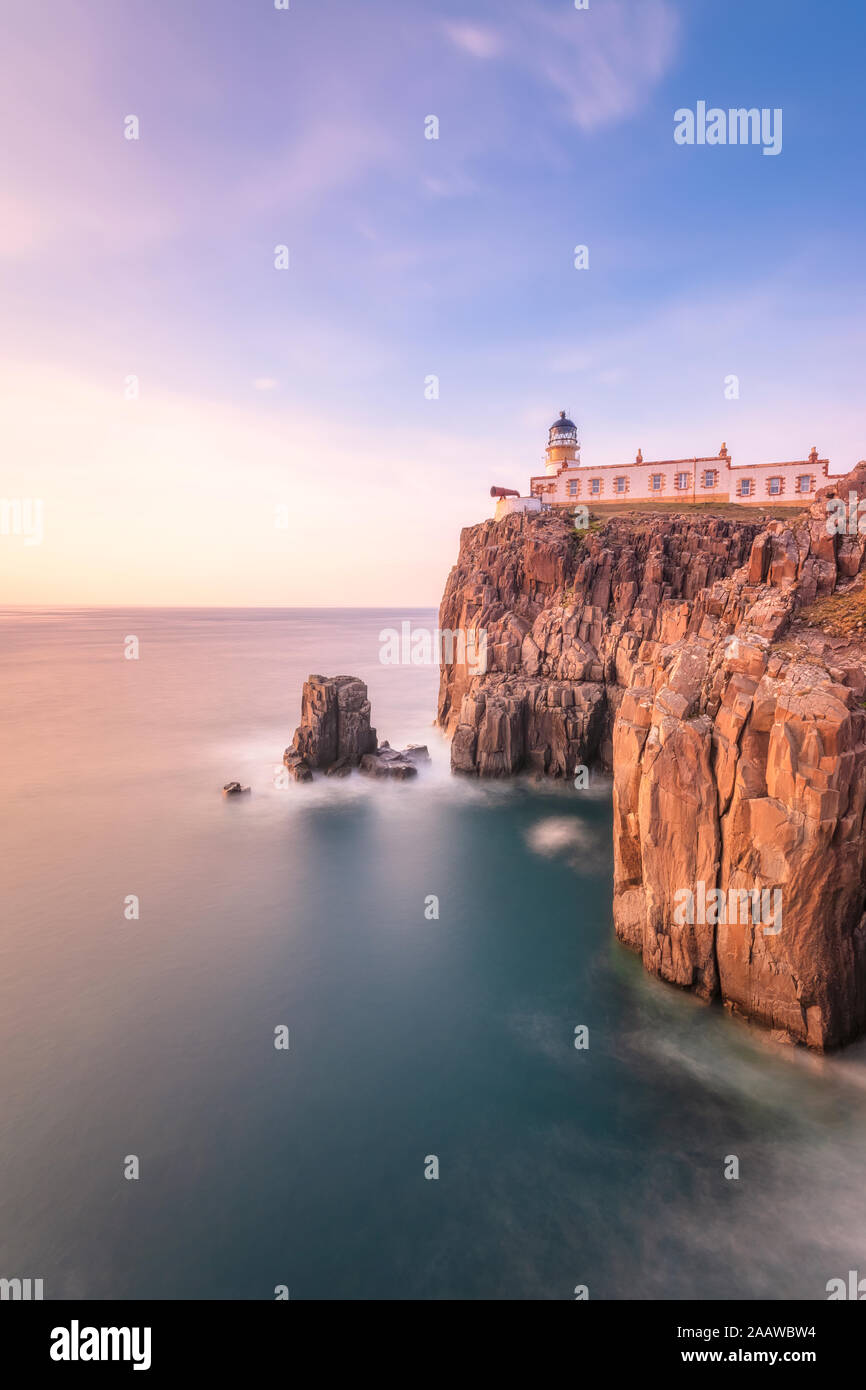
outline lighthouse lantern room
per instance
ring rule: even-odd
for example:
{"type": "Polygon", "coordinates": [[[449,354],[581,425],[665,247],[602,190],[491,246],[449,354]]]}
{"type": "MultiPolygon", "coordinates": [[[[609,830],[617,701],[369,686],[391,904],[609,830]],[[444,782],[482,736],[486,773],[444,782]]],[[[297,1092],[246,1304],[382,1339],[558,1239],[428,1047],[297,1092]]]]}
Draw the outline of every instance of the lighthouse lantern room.
{"type": "Polygon", "coordinates": [[[580,447],[576,425],[563,410],[549,430],[549,440],[545,454],[545,467],[547,475],[556,476],[563,468],[578,467],[580,460],[580,447]]]}

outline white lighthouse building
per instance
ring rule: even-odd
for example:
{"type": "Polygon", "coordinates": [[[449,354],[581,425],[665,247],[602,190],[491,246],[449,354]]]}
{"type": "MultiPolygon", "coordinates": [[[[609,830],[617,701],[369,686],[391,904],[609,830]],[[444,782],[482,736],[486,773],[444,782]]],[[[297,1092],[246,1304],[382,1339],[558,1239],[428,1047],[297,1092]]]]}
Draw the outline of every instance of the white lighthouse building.
{"type": "Polygon", "coordinates": [[[581,461],[577,426],[563,409],[549,429],[543,464],[545,473],[531,477],[528,497],[506,488],[491,488],[491,495],[497,497],[496,520],[513,512],[596,502],[651,502],[668,507],[712,503],[801,508],[811,501],[829,475],[829,462],[813,447],[805,459],[735,466],[724,442],[718,454],[646,462],[639,448],[633,463],[588,465],[581,461]]]}
{"type": "Polygon", "coordinates": [[[735,466],[724,442],[717,454],[655,461],[644,460],[641,448],[632,463],[591,466],[581,462],[577,427],[563,410],[551,426],[544,461],[545,473],[530,478],[530,493],[547,505],[566,505],[578,502],[651,502],[672,505],[714,503],[801,508],[811,501],[828,476],[829,463],[813,447],[806,459],[735,466]]]}

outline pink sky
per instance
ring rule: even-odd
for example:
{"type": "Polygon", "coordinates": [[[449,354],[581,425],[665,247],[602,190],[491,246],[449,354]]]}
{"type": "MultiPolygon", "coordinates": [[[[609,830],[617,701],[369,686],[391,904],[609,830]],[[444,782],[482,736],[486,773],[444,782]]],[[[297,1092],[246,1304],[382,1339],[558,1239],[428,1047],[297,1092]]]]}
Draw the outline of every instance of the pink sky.
{"type": "Polygon", "coordinates": [[[6,330],[0,355],[0,498],[42,501],[44,539],[0,534],[0,596],[5,603],[334,605],[437,604],[463,526],[491,515],[490,483],[525,488],[540,465],[548,424],[563,407],[578,421],[587,464],[714,453],[725,439],[736,464],[805,457],[814,444],[840,473],[864,455],[863,186],[851,174],[856,145],[853,45],[840,50],[831,22],[812,35],[754,20],[748,55],[713,9],[667,0],[607,0],[581,13],[552,0],[413,7],[399,2],[293,1],[289,12],[219,0],[136,6],[96,0],[84,7],[23,7],[9,19],[0,112],[6,137],[0,163],[0,266],[6,330]],[[674,109],[697,98],[785,106],[785,151],[770,161],[756,149],[678,149],[672,138],[674,109]],[[806,50],[830,45],[837,77],[830,91],[806,50]],[[574,244],[590,245],[590,270],[574,271],[574,244]],[[274,269],[274,246],[290,246],[290,270],[274,269]],[[139,116],[140,140],[123,138],[128,114],[139,116]],[[740,377],[740,399],[723,396],[728,374],[740,377]],[[440,119],[440,140],[424,139],[429,114],[440,119]],[[424,396],[429,376],[439,377],[439,399],[424,396]]]}

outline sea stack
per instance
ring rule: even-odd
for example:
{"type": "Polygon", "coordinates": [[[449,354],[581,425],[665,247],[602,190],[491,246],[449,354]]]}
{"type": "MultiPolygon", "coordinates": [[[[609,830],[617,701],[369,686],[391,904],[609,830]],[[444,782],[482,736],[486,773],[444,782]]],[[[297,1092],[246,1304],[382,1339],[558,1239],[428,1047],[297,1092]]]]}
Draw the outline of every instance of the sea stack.
{"type": "Polygon", "coordinates": [[[311,675],[303,685],[301,720],[283,760],[291,776],[298,782],[311,782],[313,770],[320,770],[329,776],[346,776],[356,767],[363,775],[394,780],[405,780],[417,776],[417,762],[430,760],[425,746],[413,745],[402,751],[394,750],[386,741],[379,748],[376,729],[371,726],[371,708],[366,685],[359,677],[311,675]]]}
{"type": "Polygon", "coordinates": [[[357,766],[364,755],[375,752],[377,748],[377,734],[370,721],[371,708],[365,683],[353,675],[330,677],[314,674],[303,684],[301,722],[295,732],[291,747],[286,750],[284,762],[291,775],[298,781],[311,781],[313,769],[329,770],[357,766]]]}

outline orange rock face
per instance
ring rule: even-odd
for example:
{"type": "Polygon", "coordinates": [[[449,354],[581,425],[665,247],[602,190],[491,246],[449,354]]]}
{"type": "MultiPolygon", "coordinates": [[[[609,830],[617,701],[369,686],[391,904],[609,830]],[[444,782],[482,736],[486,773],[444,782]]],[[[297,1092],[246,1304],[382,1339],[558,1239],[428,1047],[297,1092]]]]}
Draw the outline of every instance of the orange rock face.
{"type": "MultiPolygon", "coordinates": [[[[442,668],[438,720],[452,735],[452,768],[468,775],[503,776],[526,770],[557,777],[573,776],[576,766],[598,764],[613,770],[614,930],[653,973],[819,1050],[840,1045],[866,1030],[866,635],[834,639],[800,621],[799,611],[812,600],[861,585],[866,536],[830,535],[822,498],[810,513],[783,523],[634,513],[581,536],[558,514],[517,515],[465,529],[440,610],[440,628],[485,628],[489,667],[483,676],[453,664],[442,668]]],[[[866,496],[866,464],[848,476],[866,496]]],[[[848,478],[835,481],[837,495],[848,497],[848,478]]]]}

